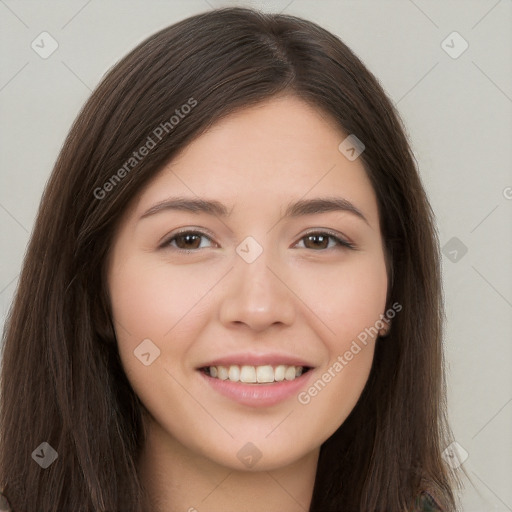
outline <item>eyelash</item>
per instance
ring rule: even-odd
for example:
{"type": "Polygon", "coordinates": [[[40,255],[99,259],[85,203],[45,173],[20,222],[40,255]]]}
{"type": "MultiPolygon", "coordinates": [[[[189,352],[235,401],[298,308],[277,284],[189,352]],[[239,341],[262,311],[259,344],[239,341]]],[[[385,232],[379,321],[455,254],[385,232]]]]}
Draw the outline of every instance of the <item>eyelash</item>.
{"type": "MultiPolygon", "coordinates": [[[[355,250],[356,246],[333,233],[327,230],[323,231],[314,231],[306,233],[299,241],[301,241],[310,236],[323,236],[327,235],[328,238],[335,240],[336,247],[316,250],[314,249],[309,249],[316,252],[320,252],[335,249],[346,249],[355,250]]],[[[170,245],[175,239],[186,235],[198,235],[207,238],[211,241],[213,240],[206,234],[200,231],[195,231],[189,230],[176,233],[170,238],[161,244],[160,248],[164,249],[169,248],[178,252],[185,253],[193,253],[198,251],[201,249],[181,249],[170,245]]]]}

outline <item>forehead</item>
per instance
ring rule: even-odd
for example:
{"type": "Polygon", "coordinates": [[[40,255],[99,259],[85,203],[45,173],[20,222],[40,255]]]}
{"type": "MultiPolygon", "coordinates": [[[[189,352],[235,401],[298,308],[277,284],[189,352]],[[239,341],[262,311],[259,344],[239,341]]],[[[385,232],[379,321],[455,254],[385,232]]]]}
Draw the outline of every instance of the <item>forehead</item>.
{"type": "Polygon", "coordinates": [[[282,209],[293,200],[336,195],[358,205],[370,222],[378,225],[376,197],[361,160],[349,160],[338,147],[347,136],[331,117],[295,96],[280,96],[238,111],[220,120],[207,131],[195,139],[173,158],[149,184],[140,196],[136,210],[138,214],[170,195],[213,198],[222,202],[235,214],[245,208],[258,212],[270,208],[282,209]]]}

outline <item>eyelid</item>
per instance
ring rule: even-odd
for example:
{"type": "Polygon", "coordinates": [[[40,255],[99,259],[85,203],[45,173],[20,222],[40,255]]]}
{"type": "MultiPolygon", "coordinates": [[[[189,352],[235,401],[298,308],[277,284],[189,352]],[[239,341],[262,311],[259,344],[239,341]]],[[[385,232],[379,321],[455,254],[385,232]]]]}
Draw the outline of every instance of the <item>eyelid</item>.
{"type": "MultiPolygon", "coordinates": [[[[356,250],[357,246],[347,237],[343,234],[328,228],[311,228],[300,236],[293,246],[294,247],[306,237],[312,235],[326,235],[331,238],[335,239],[336,246],[328,249],[311,250],[314,252],[323,252],[335,249],[349,249],[356,250]]],[[[204,228],[196,228],[193,226],[189,226],[177,230],[162,238],[163,242],[159,242],[158,248],[165,248],[170,247],[170,242],[175,238],[181,235],[189,234],[198,235],[207,238],[213,244],[217,246],[219,245],[214,241],[214,237],[208,229],[204,228]]],[[[173,246],[173,251],[188,253],[194,253],[200,251],[200,249],[181,249],[173,246]]]]}
{"type": "MultiPolygon", "coordinates": [[[[195,234],[203,236],[209,239],[213,243],[217,243],[213,241],[214,237],[212,232],[205,228],[197,228],[193,226],[189,226],[182,228],[178,228],[177,230],[165,235],[158,243],[158,248],[164,248],[169,245],[169,242],[179,235],[188,234],[195,234]]],[[[177,251],[192,252],[184,249],[180,249],[176,248],[177,251]]]]}
{"type": "MultiPolygon", "coordinates": [[[[327,235],[336,239],[340,241],[336,243],[338,247],[344,248],[357,249],[356,244],[349,238],[342,233],[333,230],[328,228],[312,228],[301,235],[298,241],[300,242],[302,239],[308,236],[317,234],[322,235],[322,234],[327,235]]],[[[323,252],[329,249],[323,249],[316,252],[323,252]]]]}

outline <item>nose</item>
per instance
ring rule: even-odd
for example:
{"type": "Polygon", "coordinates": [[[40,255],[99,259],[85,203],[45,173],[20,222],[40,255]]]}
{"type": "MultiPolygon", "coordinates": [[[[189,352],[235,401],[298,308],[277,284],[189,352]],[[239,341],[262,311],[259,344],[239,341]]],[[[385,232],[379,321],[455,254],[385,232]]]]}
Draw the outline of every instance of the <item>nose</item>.
{"type": "Polygon", "coordinates": [[[234,269],[229,273],[228,282],[224,283],[225,288],[220,309],[220,321],[227,327],[243,324],[252,330],[260,332],[274,325],[289,326],[294,322],[296,312],[295,307],[295,297],[284,276],[274,269],[275,265],[266,259],[266,250],[254,261],[250,264],[237,256],[234,269]]]}

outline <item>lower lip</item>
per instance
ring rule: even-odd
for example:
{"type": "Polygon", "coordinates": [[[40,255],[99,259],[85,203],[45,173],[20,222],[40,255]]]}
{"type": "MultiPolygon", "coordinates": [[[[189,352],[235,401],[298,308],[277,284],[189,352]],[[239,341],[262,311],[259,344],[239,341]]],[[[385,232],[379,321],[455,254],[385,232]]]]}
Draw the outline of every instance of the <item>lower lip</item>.
{"type": "Polygon", "coordinates": [[[252,407],[268,407],[277,404],[297,395],[301,388],[305,386],[314,370],[310,370],[291,381],[283,381],[271,383],[259,384],[250,384],[239,382],[234,382],[211,377],[201,370],[198,371],[205,380],[216,392],[241,404],[252,407]]]}

